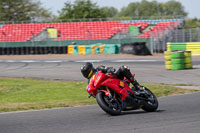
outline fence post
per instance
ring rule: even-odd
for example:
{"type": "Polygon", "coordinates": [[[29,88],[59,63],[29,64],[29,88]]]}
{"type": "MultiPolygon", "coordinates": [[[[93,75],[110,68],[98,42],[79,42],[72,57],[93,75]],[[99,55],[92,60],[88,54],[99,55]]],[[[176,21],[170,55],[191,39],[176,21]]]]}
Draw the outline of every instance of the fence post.
{"type": "Polygon", "coordinates": [[[183,36],[181,37],[183,37],[182,41],[185,42],[185,29],[182,29],[182,32],[183,36]]]}
{"type": "Polygon", "coordinates": [[[166,42],[167,38],[166,40],[167,36],[166,30],[163,31],[164,35],[164,36],[162,40],[163,44],[163,46],[162,53],[163,51],[163,54],[166,49],[166,42]]]}
{"type": "Polygon", "coordinates": [[[200,27],[197,28],[198,32],[198,39],[197,39],[199,43],[200,41],[200,27]]]}
{"type": "Polygon", "coordinates": [[[178,35],[178,30],[179,29],[175,28],[175,42],[179,42],[176,40],[178,40],[177,33],[178,35]]]}
{"type": "Polygon", "coordinates": [[[150,31],[150,41],[151,45],[150,50],[151,48],[151,54],[153,54],[154,50],[154,45],[153,38],[154,40],[153,36],[153,32],[151,28],[150,29],[151,33],[150,31]]]}
{"type": "Polygon", "coordinates": [[[192,29],[190,27],[189,31],[190,37],[190,42],[192,42],[192,29]]]}
{"type": "Polygon", "coordinates": [[[88,30],[88,43],[90,46],[90,39],[91,35],[89,29],[88,30]]]}
{"type": "Polygon", "coordinates": [[[2,32],[3,36],[4,43],[4,47],[6,47],[6,33],[4,32],[2,32]]]}
{"type": "Polygon", "coordinates": [[[156,45],[157,49],[157,53],[159,53],[160,49],[160,44],[159,46],[160,42],[160,33],[161,33],[158,29],[157,27],[158,32],[157,37],[157,44],[156,45]]]}

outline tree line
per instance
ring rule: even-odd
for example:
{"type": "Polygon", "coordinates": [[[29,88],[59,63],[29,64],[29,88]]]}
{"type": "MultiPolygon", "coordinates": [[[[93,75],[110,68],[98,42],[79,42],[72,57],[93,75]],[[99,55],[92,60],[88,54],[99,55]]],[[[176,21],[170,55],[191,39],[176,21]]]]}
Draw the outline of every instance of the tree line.
{"type": "Polygon", "coordinates": [[[96,3],[91,0],[76,0],[72,3],[68,1],[64,3],[64,7],[58,11],[58,16],[56,16],[49,11],[51,10],[45,8],[40,5],[42,5],[40,1],[40,0],[0,0],[0,21],[16,21],[14,22],[21,21],[36,21],[53,20],[55,21],[73,19],[78,19],[101,18],[127,18],[142,17],[151,18],[151,16],[159,16],[157,17],[164,16],[178,16],[187,17],[188,13],[186,12],[184,7],[181,3],[181,2],[173,0],[169,0],[168,2],[157,2],[156,0],[150,1],[146,0],[142,0],[139,2],[133,2],[129,3],[126,7],[123,7],[120,11],[114,7],[110,6],[111,7],[99,7],[96,3]]]}

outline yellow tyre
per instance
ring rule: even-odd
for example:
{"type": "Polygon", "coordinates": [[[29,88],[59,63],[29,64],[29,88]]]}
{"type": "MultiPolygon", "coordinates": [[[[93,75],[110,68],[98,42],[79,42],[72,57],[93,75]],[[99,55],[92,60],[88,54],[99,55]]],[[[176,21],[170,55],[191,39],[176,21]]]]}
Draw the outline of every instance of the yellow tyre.
{"type": "Polygon", "coordinates": [[[165,51],[164,54],[166,56],[171,56],[171,51],[165,51]]]}
{"type": "Polygon", "coordinates": [[[173,65],[165,65],[166,70],[171,70],[171,66],[173,65]]]}
{"type": "Polygon", "coordinates": [[[171,59],[171,56],[169,55],[170,56],[165,56],[165,60],[168,61],[172,60],[171,59]]]}
{"type": "Polygon", "coordinates": [[[190,64],[185,64],[184,68],[185,67],[187,69],[192,69],[192,65],[193,66],[190,62],[190,64]]]}
{"type": "Polygon", "coordinates": [[[184,53],[185,57],[191,57],[191,51],[185,51],[184,53]]]}
{"type": "Polygon", "coordinates": [[[192,61],[191,57],[187,57],[186,59],[185,57],[185,64],[191,64],[192,62],[192,61]]]}
{"type": "Polygon", "coordinates": [[[165,61],[166,66],[167,65],[171,65],[172,64],[171,60],[166,60],[168,61],[165,61]]]}

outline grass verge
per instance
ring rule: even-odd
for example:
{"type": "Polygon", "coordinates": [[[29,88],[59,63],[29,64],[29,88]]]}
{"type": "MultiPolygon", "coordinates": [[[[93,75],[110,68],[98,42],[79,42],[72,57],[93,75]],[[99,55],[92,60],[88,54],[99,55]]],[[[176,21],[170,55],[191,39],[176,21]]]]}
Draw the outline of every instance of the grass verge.
{"type": "MultiPolygon", "coordinates": [[[[4,112],[24,110],[45,109],[45,108],[68,107],[83,105],[85,105],[96,104],[96,100],[93,98],[89,99],[88,94],[85,89],[87,84],[86,82],[69,82],[53,81],[35,80],[31,79],[13,78],[0,78],[0,112],[4,112]]],[[[142,84],[152,90],[158,97],[179,94],[193,92],[198,90],[196,90],[180,89],[170,85],[160,84],[142,84]]]]}

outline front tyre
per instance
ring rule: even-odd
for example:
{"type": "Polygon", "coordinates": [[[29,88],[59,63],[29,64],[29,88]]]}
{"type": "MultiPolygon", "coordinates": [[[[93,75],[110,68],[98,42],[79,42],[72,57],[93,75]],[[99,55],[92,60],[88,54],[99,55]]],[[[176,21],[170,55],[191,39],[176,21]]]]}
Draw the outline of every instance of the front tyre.
{"type": "Polygon", "coordinates": [[[120,103],[116,100],[112,99],[114,98],[108,98],[110,97],[106,96],[104,92],[99,92],[98,94],[97,92],[96,99],[96,100],[99,106],[107,113],[111,115],[120,115],[121,113],[121,107],[120,103]]]}
{"type": "Polygon", "coordinates": [[[157,110],[158,106],[158,101],[155,95],[147,88],[144,89],[146,90],[144,90],[147,96],[148,101],[145,101],[144,106],[142,108],[144,111],[149,112],[153,112],[157,110]]]}

